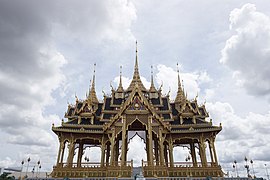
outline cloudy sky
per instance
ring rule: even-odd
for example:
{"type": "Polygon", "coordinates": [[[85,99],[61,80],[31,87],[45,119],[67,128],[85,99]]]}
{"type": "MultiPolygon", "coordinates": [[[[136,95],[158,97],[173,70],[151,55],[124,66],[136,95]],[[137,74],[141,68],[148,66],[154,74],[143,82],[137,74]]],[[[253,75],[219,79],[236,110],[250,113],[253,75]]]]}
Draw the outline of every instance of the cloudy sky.
{"type": "MultiPolygon", "coordinates": [[[[44,171],[50,171],[56,160],[58,141],[56,136],[51,130],[52,122],[59,126],[67,107],[67,103],[74,103],[75,94],[81,99],[85,98],[85,94],[89,87],[89,82],[93,74],[93,64],[96,63],[96,90],[101,101],[103,92],[110,94],[110,83],[116,88],[119,75],[119,65],[123,66],[124,85],[127,86],[132,76],[135,54],[135,41],[138,40],[138,52],[140,73],[147,88],[149,84],[152,64],[154,73],[155,83],[158,88],[163,83],[163,94],[170,93],[171,100],[175,97],[177,76],[175,64],[180,63],[180,72],[189,98],[193,99],[198,92],[200,104],[205,102],[215,126],[222,122],[223,130],[218,136],[216,144],[219,161],[225,172],[232,171],[232,163],[234,159],[238,161],[240,175],[244,176],[244,156],[254,160],[254,169],[258,176],[265,176],[264,164],[270,165],[270,133],[270,11],[270,2],[261,0],[255,1],[236,0],[232,1],[222,0],[191,1],[177,0],[166,1],[146,0],[124,0],[62,1],[58,0],[40,1],[0,0],[0,144],[0,167],[19,167],[21,160],[30,156],[33,166],[40,158],[44,171]]],[[[133,158],[139,157],[133,152],[133,158]]]]}

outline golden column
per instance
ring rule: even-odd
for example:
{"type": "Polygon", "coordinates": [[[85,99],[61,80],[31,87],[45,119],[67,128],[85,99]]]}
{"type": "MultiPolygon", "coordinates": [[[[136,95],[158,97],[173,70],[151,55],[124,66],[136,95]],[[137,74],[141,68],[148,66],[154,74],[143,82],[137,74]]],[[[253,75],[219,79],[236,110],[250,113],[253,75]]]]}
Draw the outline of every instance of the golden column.
{"type": "Polygon", "coordinates": [[[148,147],[149,155],[149,159],[147,160],[149,164],[147,165],[152,166],[153,164],[153,148],[152,133],[152,125],[151,127],[152,117],[150,116],[148,116],[148,147]]]}
{"type": "Polygon", "coordinates": [[[201,161],[203,167],[207,167],[207,164],[206,151],[205,152],[206,147],[205,143],[204,138],[201,137],[200,139],[199,146],[200,153],[201,161]]]}
{"type": "Polygon", "coordinates": [[[159,154],[158,149],[159,151],[158,144],[158,140],[156,137],[154,141],[155,151],[155,155],[156,165],[159,165],[159,154]]]}
{"type": "Polygon", "coordinates": [[[195,167],[197,167],[197,160],[196,156],[195,145],[193,141],[190,145],[191,151],[192,160],[194,168],[195,167]]]}
{"type": "Polygon", "coordinates": [[[105,148],[106,148],[104,140],[104,135],[102,136],[101,145],[101,167],[105,166],[104,165],[105,157],[105,148]]]}
{"type": "Polygon", "coordinates": [[[215,164],[218,165],[218,161],[216,153],[215,144],[214,145],[215,139],[216,138],[212,138],[212,143],[211,141],[213,151],[214,153],[215,164]]]}
{"type": "Polygon", "coordinates": [[[213,150],[211,141],[209,141],[208,143],[210,154],[211,160],[211,164],[212,166],[215,162],[214,161],[213,154],[213,150]]]}
{"type": "Polygon", "coordinates": [[[114,152],[115,152],[115,156],[114,163],[117,167],[118,166],[118,162],[119,152],[119,139],[117,138],[116,140],[114,152]]]}
{"type": "Polygon", "coordinates": [[[63,165],[63,161],[65,149],[66,145],[65,147],[66,141],[63,141],[62,144],[63,144],[62,149],[60,163],[62,167],[63,165]]]}
{"type": "Polygon", "coordinates": [[[127,165],[126,164],[126,142],[127,144],[126,137],[126,118],[124,117],[122,117],[122,123],[123,121],[122,130],[122,140],[121,155],[121,166],[127,165]]]}
{"type": "Polygon", "coordinates": [[[64,144],[60,138],[59,139],[59,148],[57,160],[57,166],[63,162],[60,161],[60,157],[62,157],[61,154],[62,154],[64,150],[63,151],[64,144]]]}
{"type": "Polygon", "coordinates": [[[159,132],[159,148],[160,152],[159,150],[160,154],[160,165],[163,166],[164,164],[164,144],[165,136],[164,138],[162,134],[162,130],[160,127],[159,132]]]}
{"type": "Polygon", "coordinates": [[[110,165],[109,164],[110,154],[110,145],[111,144],[107,143],[106,148],[106,166],[110,165]]]}
{"type": "Polygon", "coordinates": [[[173,152],[173,143],[172,138],[170,138],[169,145],[169,155],[170,163],[170,167],[174,167],[174,163],[173,152]]]}
{"type": "Polygon", "coordinates": [[[73,139],[71,140],[70,141],[69,148],[68,161],[69,162],[67,162],[69,167],[72,167],[74,154],[75,143],[73,139]]]}
{"type": "Polygon", "coordinates": [[[79,142],[79,148],[77,160],[77,167],[81,167],[81,163],[83,152],[83,143],[81,139],[79,142]]]}
{"type": "Polygon", "coordinates": [[[112,131],[113,130],[111,137],[109,137],[111,145],[110,149],[111,151],[110,161],[110,165],[114,165],[115,154],[114,150],[115,142],[115,131],[113,127],[112,131]]]}
{"type": "Polygon", "coordinates": [[[165,165],[168,166],[168,152],[167,143],[165,143],[164,146],[164,153],[165,165]]]}

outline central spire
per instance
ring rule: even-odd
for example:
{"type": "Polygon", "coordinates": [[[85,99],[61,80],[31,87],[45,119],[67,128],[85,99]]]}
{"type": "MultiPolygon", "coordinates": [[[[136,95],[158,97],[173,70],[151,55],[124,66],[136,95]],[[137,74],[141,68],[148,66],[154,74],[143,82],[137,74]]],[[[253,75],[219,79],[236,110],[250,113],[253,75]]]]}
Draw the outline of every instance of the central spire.
{"type": "Polygon", "coordinates": [[[136,43],[136,53],[135,64],[134,69],[133,78],[127,90],[128,91],[132,91],[136,85],[137,84],[142,91],[146,91],[146,89],[141,81],[139,73],[138,62],[138,55],[137,44],[137,40],[136,43]]]}

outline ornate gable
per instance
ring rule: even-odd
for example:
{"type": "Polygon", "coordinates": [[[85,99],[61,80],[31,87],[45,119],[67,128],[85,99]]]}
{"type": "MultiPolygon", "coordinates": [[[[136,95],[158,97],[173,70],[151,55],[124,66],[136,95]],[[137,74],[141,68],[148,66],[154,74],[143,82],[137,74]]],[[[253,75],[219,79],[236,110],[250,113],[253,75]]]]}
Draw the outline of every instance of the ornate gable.
{"type": "Polygon", "coordinates": [[[153,117],[164,127],[168,130],[169,130],[169,126],[165,123],[163,122],[161,117],[158,114],[155,109],[153,105],[149,103],[149,101],[143,94],[138,85],[135,85],[135,87],[129,95],[127,99],[124,104],[120,107],[120,109],[117,114],[113,117],[109,123],[105,124],[104,130],[108,129],[110,127],[124,114],[128,113],[128,111],[134,111],[133,113],[134,115],[139,114],[143,111],[148,114],[152,114],[153,117]]]}

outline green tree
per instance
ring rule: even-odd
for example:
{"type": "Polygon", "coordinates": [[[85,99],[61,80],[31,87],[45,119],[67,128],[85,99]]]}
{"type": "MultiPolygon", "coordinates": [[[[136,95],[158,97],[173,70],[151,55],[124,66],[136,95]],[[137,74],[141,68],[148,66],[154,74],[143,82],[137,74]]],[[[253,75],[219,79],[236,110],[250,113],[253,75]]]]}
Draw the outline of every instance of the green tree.
{"type": "Polygon", "coordinates": [[[4,173],[0,175],[0,180],[15,180],[15,177],[14,176],[10,176],[11,173],[4,172],[4,173]]]}

